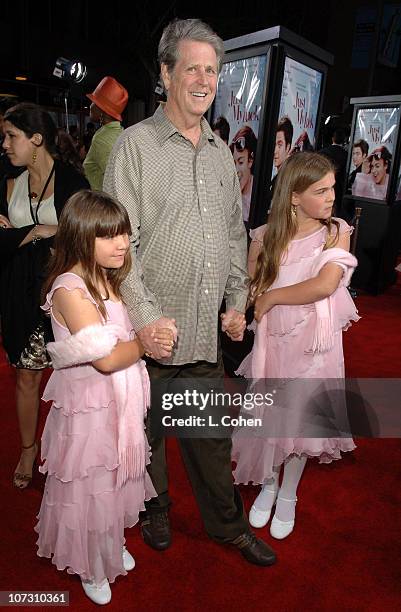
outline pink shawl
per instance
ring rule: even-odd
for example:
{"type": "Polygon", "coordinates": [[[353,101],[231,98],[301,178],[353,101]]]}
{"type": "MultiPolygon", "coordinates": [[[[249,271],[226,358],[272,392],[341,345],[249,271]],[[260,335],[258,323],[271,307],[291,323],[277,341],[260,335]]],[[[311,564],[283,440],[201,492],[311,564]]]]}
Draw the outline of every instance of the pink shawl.
{"type": "MultiPolygon", "coordinates": [[[[333,348],[334,344],[333,304],[330,296],[314,303],[317,317],[314,336],[310,350],[314,353],[321,353],[329,350],[333,348]]],[[[316,277],[324,266],[328,263],[335,263],[342,267],[344,272],[341,282],[341,286],[346,287],[349,285],[353,272],[358,263],[356,258],[352,254],[345,250],[340,248],[332,248],[324,251],[317,257],[313,263],[311,274],[312,278],[316,277]]]]}
{"type": "MultiPolygon", "coordinates": [[[[334,300],[334,295],[318,301],[314,303],[316,314],[316,323],[314,333],[310,346],[306,348],[306,352],[321,353],[328,351],[334,346],[334,331],[348,326],[350,319],[359,320],[349,293],[346,297],[346,302],[341,312],[337,312],[333,304],[334,300]]],[[[255,322],[249,327],[255,330],[255,340],[253,350],[245,359],[236,373],[250,377],[249,368],[251,363],[251,377],[263,379],[267,347],[266,337],[268,333],[268,316],[263,316],[256,329],[255,322]],[[256,360],[251,358],[254,354],[260,357],[256,360]]],[[[346,250],[339,248],[332,248],[321,252],[315,259],[311,272],[311,278],[316,277],[324,265],[328,263],[338,263],[344,270],[344,274],[338,287],[347,293],[346,288],[349,284],[354,269],[357,265],[357,259],[346,250]]]]}

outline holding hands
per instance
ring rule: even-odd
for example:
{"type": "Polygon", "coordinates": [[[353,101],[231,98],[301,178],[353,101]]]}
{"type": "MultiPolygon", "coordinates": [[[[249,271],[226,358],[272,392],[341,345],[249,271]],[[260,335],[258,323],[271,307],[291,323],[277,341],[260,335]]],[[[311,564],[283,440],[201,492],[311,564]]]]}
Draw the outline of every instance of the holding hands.
{"type": "Polygon", "coordinates": [[[245,316],[244,314],[232,308],[225,313],[221,314],[222,326],[222,331],[225,332],[232,341],[242,341],[246,325],[245,316]]]}
{"type": "Polygon", "coordinates": [[[161,359],[170,357],[175,343],[178,337],[177,330],[174,319],[170,319],[166,317],[161,317],[161,318],[144,327],[137,334],[145,350],[145,355],[154,359],[161,359]]]}
{"type": "Polygon", "coordinates": [[[172,329],[168,328],[155,328],[152,333],[152,337],[155,343],[159,345],[161,349],[163,349],[171,353],[172,349],[174,345],[174,335],[172,329]]]}

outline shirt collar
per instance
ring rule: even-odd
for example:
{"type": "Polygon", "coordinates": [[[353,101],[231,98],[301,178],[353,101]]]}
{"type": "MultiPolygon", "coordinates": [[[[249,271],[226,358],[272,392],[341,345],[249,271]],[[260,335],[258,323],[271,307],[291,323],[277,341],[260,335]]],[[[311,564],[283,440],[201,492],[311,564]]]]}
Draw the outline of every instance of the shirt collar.
{"type": "MultiPolygon", "coordinates": [[[[155,126],[158,140],[161,147],[174,133],[180,133],[179,131],[169,119],[163,109],[164,104],[160,103],[153,116],[155,126]]],[[[201,119],[201,132],[203,137],[217,147],[217,143],[215,137],[215,135],[211,129],[209,124],[203,116],[201,119]]]]}
{"type": "Polygon", "coordinates": [[[116,120],[109,122],[103,125],[102,125],[100,129],[103,128],[110,128],[121,127],[121,123],[117,120],[116,120]]]}

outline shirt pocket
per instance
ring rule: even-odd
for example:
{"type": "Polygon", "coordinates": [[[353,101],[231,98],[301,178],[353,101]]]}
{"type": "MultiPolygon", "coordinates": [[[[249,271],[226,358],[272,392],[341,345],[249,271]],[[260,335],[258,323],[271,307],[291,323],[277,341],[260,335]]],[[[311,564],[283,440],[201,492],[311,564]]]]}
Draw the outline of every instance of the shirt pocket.
{"type": "Polygon", "coordinates": [[[221,168],[215,171],[216,175],[216,199],[219,211],[226,223],[229,223],[233,208],[235,193],[233,187],[233,179],[221,168]]]}

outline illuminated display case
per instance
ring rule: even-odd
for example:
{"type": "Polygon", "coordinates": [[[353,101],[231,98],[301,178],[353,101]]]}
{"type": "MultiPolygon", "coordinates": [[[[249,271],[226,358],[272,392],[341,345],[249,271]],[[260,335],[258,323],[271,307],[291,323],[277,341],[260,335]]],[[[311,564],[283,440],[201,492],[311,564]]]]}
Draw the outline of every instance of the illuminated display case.
{"type": "Polygon", "coordinates": [[[226,141],[232,152],[239,177],[243,201],[243,216],[249,229],[265,224],[276,174],[285,158],[295,151],[313,149],[317,141],[327,69],[333,62],[333,56],[329,53],[283,27],[279,26],[225,41],[226,55],[220,77],[216,98],[208,117],[211,124],[226,141]]]}
{"type": "Polygon", "coordinates": [[[353,276],[353,285],[374,294],[382,292],[396,280],[395,268],[401,243],[400,128],[399,127],[401,115],[401,96],[379,96],[381,97],[358,98],[351,99],[354,108],[347,168],[347,179],[343,203],[343,208],[349,221],[354,217],[356,207],[361,208],[361,213],[356,251],[359,264],[353,276]]]}

